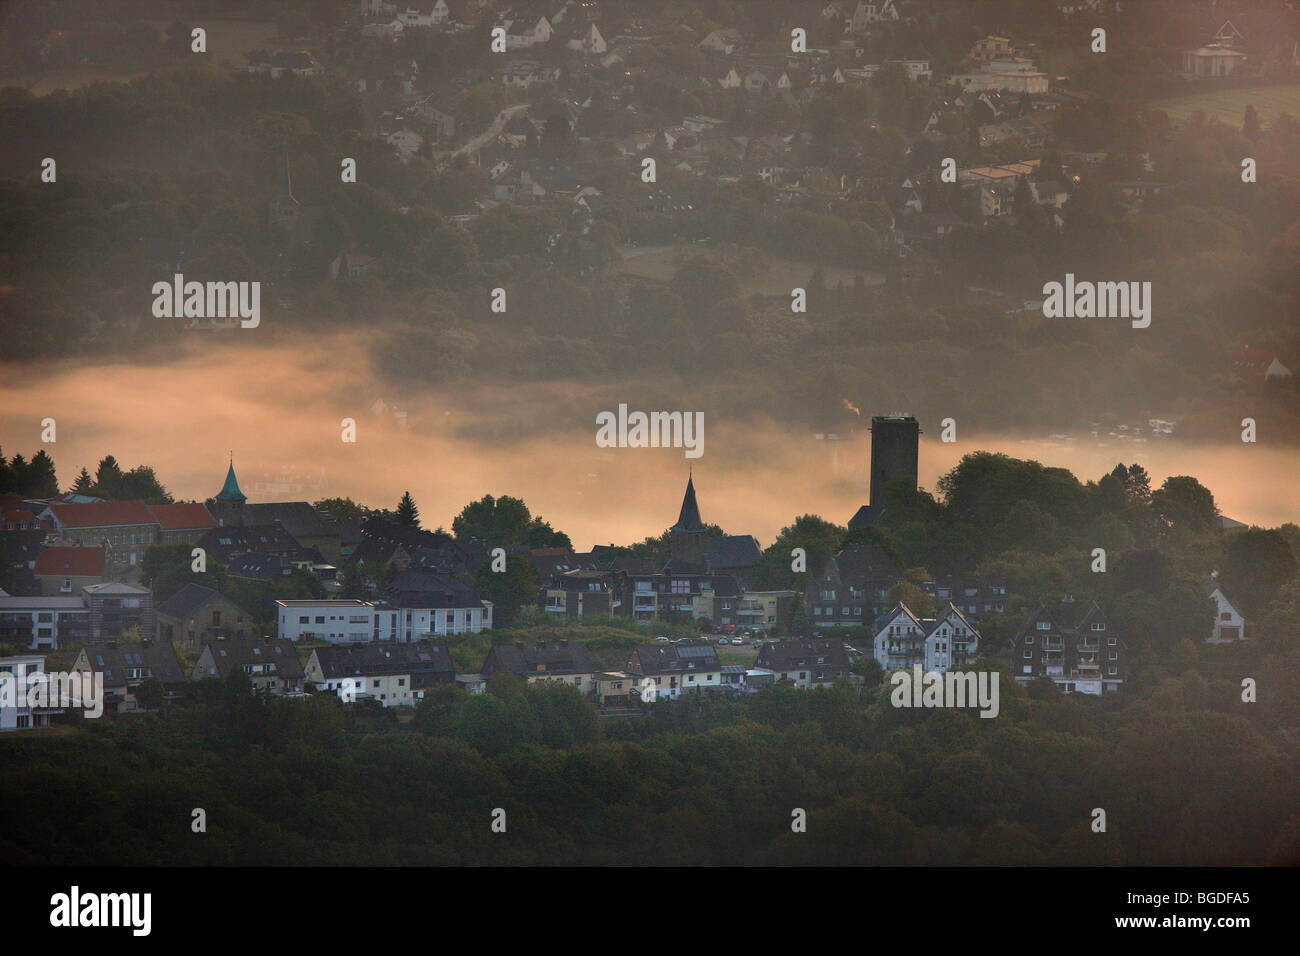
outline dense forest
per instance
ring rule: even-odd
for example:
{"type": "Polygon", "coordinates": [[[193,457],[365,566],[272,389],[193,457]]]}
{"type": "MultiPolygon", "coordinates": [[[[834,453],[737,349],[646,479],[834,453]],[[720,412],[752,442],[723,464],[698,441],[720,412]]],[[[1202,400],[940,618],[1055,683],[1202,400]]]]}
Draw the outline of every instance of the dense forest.
{"type": "Polygon", "coordinates": [[[0,852],[13,865],[398,865],[733,864],[1180,865],[1300,863],[1300,751],[1295,736],[1300,658],[1192,648],[1165,667],[1145,667],[1134,692],[1101,699],[1061,696],[1050,686],[1019,687],[1003,672],[1000,716],[986,721],[972,711],[896,709],[886,686],[809,692],[770,687],[747,699],[701,699],[660,706],[641,720],[604,720],[571,687],[525,686],[514,677],[496,677],[484,695],[468,697],[450,688],[427,698],[406,725],[388,712],[342,711],[333,698],[264,701],[249,695],[247,685],[204,685],[201,699],[135,719],[89,722],[77,733],[1,739],[0,852]],[[1242,703],[1242,677],[1258,679],[1258,703],[1242,703]],[[807,833],[792,832],[792,811],[807,811],[807,833]],[[207,833],[191,832],[194,809],[206,811],[207,833]],[[1095,807],[1106,810],[1106,832],[1091,830],[1095,807]],[[494,809],[505,810],[506,833],[491,830],[494,809]]]}

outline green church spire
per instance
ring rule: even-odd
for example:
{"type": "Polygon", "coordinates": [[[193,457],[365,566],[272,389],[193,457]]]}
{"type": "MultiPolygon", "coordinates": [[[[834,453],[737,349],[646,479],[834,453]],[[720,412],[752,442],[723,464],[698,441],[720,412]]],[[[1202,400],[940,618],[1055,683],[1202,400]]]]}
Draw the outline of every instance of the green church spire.
{"type": "Polygon", "coordinates": [[[246,501],[246,497],[240,489],[233,467],[233,457],[223,487],[216,497],[216,500],[242,503],[246,501]]]}

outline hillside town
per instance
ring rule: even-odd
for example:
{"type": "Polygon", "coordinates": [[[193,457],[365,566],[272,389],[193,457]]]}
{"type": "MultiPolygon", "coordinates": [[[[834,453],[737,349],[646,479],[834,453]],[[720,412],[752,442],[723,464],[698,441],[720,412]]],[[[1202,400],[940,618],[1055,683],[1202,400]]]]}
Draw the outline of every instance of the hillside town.
{"type": "MultiPolygon", "coordinates": [[[[490,541],[427,531],[377,515],[347,522],[305,501],[250,503],[230,462],[222,487],[208,501],[156,505],[69,493],[43,501],[0,495],[4,518],[0,547],[12,591],[0,591],[0,643],[29,652],[0,660],[10,674],[40,673],[50,652],[72,660],[75,672],[104,677],[109,712],[126,713],[180,699],[184,683],[247,674],[254,692],[274,696],[337,695],[344,704],[413,707],[440,683],[481,694],[493,673],[568,685],[612,714],[692,693],[750,693],[767,684],[820,689],[841,680],[861,685],[870,661],[882,674],[914,667],[939,675],[987,660],[1007,668],[1021,684],[1045,678],[1066,692],[1096,695],[1118,691],[1131,676],[1125,638],[1110,627],[1105,609],[1084,596],[1039,594],[1005,647],[981,645],[981,619],[1011,610],[1006,580],[970,578],[911,579],[897,557],[870,540],[849,540],[801,590],[755,587],[763,551],[754,536],[713,533],[702,518],[693,474],[668,535],[669,558],[661,563],[605,545],[580,553],[567,548],[498,548],[490,541]],[[597,667],[582,640],[494,640],[476,671],[458,671],[451,651],[460,637],[494,630],[494,604],[474,587],[495,562],[525,562],[542,582],[532,601],[546,624],[624,622],[650,632],[663,625],[688,625],[687,636],[656,636],[637,646],[620,669],[597,667]],[[274,597],[270,621],[196,579],[156,597],[146,574],[151,549],[180,545],[180,558],[225,567],[230,579],[271,586],[299,576],[317,585],[317,597],[274,597]],[[340,595],[344,580],[368,581],[361,598],[340,595]],[[731,651],[748,653],[747,665],[728,661],[731,651]]],[[[897,414],[872,419],[871,499],[846,523],[850,531],[870,529],[885,511],[885,488],[916,493],[917,421],[897,414]]],[[[1203,641],[1219,645],[1248,639],[1245,618],[1213,577],[1204,593],[1214,601],[1217,617],[1203,641]]],[[[3,728],[47,727],[53,712],[7,710],[3,728]]]]}

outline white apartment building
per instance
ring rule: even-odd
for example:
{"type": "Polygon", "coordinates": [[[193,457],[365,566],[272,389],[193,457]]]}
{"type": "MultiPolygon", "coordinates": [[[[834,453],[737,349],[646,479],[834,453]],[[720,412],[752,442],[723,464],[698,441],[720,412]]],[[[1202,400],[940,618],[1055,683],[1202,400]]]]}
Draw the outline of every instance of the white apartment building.
{"type": "Polygon", "coordinates": [[[921,618],[901,603],[880,619],[874,642],[874,655],[885,671],[910,669],[919,663],[926,672],[944,673],[951,668],[964,666],[978,656],[979,633],[959,609],[950,604],[934,618],[921,618]]]}
{"type": "Polygon", "coordinates": [[[296,642],[302,640],[322,640],[332,643],[367,643],[379,641],[393,641],[407,643],[429,637],[478,632],[492,628],[492,601],[480,601],[476,607],[397,607],[385,601],[364,601],[352,599],[277,600],[277,636],[296,642]]]}

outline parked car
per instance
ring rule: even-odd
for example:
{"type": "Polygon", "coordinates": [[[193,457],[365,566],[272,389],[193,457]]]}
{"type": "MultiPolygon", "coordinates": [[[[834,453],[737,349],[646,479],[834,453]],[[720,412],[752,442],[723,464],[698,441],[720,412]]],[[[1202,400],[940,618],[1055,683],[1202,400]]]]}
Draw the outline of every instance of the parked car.
{"type": "Polygon", "coordinates": [[[740,638],[734,638],[731,642],[732,645],[743,645],[744,641],[740,638]]]}
{"type": "Polygon", "coordinates": [[[728,644],[728,640],[725,637],[718,640],[718,645],[724,646],[728,644]]]}

